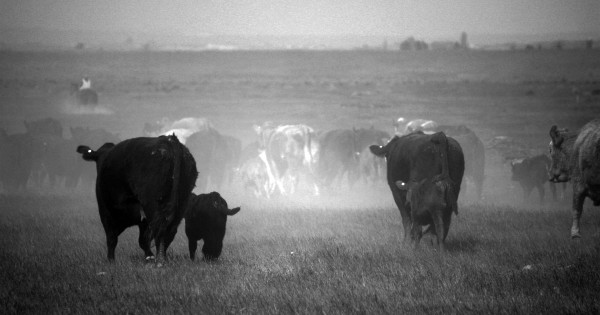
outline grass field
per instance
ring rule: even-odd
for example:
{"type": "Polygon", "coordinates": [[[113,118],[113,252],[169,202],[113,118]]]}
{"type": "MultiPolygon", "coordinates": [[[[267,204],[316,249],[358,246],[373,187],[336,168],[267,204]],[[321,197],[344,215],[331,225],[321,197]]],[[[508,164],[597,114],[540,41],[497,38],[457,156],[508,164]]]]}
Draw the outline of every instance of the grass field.
{"type": "MultiPolygon", "coordinates": [[[[582,239],[575,241],[569,239],[570,199],[538,205],[535,194],[523,202],[520,190],[509,180],[510,169],[494,151],[488,149],[483,201],[462,196],[447,239],[448,252],[442,255],[425,239],[418,252],[403,246],[401,218],[386,185],[359,187],[316,198],[300,195],[284,199],[254,200],[234,185],[220,191],[230,206],[242,206],[241,212],[229,219],[223,254],[218,262],[190,261],[182,226],[168,253],[171,259],[163,269],[145,263],[137,242],[137,229],[128,229],[120,236],[114,265],[107,262],[105,240],[92,190],[83,187],[72,193],[59,188],[33,189],[26,193],[0,195],[0,313],[143,313],[247,313],[262,314],[299,313],[561,313],[600,313],[600,213],[586,201],[582,223],[582,239]]],[[[53,116],[68,126],[102,127],[126,138],[140,135],[144,123],[166,117],[200,116],[209,118],[218,130],[249,142],[255,139],[251,125],[268,119],[280,123],[305,123],[321,130],[374,126],[391,132],[391,123],[397,116],[430,118],[444,124],[468,124],[486,143],[498,134],[514,137],[535,151],[544,152],[549,141],[548,130],[553,123],[575,129],[600,113],[600,97],[592,93],[600,88],[600,50],[586,51],[439,52],[419,53],[375,52],[333,52],[123,53],[101,52],[75,53],[0,53],[0,126],[10,133],[24,131],[23,121],[53,116]],[[88,112],[75,109],[68,91],[70,82],[76,82],[84,75],[89,75],[100,96],[101,110],[88,112]]]]}

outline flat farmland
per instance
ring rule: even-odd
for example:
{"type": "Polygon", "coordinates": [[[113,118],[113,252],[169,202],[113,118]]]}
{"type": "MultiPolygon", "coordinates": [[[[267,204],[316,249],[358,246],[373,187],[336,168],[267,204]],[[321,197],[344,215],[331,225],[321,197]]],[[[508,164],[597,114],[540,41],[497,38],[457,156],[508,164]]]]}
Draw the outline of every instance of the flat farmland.
{"type": "MultiPolygon", "coordinates": [[[[600,312],[600,275],[598,271],[600,214],[587,200],[584,209],[581,240],[569,240],[570,194],[555,202],[550,197],[540,206],[536,193],[524,200],[519,185],[510,181],[510,165],[492,148],[486,151],[486,174],[482,201],[474,201],[472,187],[459,199],[459,211],[450,228],[447,253],[441,255],[427,238],[417,252],[400,244],[403,236],[400,216],[386,185],[359,185],[316,197],[303,194],[269,200],[254,199],[235,182],[219,190],[230,206],[241,206],[241,212],[229,219],[223,254],[218,262],[190,261],[182,226],[168,252],[170,261],[163,269],[145,263],[137,242],[137,228],[128,229],[120,237],[114,264],[109,264],[93,189],[84,186],[72,191],[59,188],[32,188],[23,193],[0,193],[0,313],[250,313],[254,314],[311,313],[594,313],[600,312]]],[[[109,130],[124,139],[142,135],[143,124],[164,118],[207,117],[219,132],[237,137],[246,145],[257,138],[251,126],[269,120],[282,124],[303,123],[320,130],[372,126],[393,133],[392,122],[398,117],[434,119],[442,124],[466,124],[488,145],[497,136],[510,136],[534,153],[546,152],[551,125],[576,129],[600,113],[600,50],[533,51],[432,51],[423,53],[363,51],[207,52],[0,52],[0,127],[10,133],[24,132],[23,121],[51,117],[61,121],[69,138],[69,127],[84,126],[109,130]],[[99,95],[99,107],[89,111],[76,107],[68,88],[87,74],[99,95]]]]}

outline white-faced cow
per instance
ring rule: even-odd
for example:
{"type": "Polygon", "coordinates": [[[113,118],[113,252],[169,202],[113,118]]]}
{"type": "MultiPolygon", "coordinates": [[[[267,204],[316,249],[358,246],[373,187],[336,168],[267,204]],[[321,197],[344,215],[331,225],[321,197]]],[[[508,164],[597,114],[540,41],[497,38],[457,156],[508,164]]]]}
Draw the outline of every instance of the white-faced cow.
{"type": "Polygon", "coordinates": [[[394,127],[395,135],[399,136],[411,133],[415,131],[422,131],[427,134],[431,134],[435,132],[438,125],[435,121],[431,120],[421,119],[415,119],[408,121],[403,117],[399,117],[394,123],[394,127]]]}
{"type": "Polygon", "coordinates": [[[550,133],[551,140],[550,149],[551,165],[549,173],[551,182],[565,182],[571,180],[573,187],[572,222],[571,233],[571,238],[580,238],[580,220],[582,213],[584,201],[586,197],[590,198],[595,206],[600,206],[600,119],[595,119],[584,125],[578,133],[559,129],[555,126],[551,126],[550,133]]]}
{"type": "Polygon", "coordinates": [[[436,234],[439,246],[443,251],[445,239],[449,230],[452,212],[457,213],[457,201],[460,190],[460,185],[464,171],[464,158],[462,150],[457,141],[448,137],[442,132],[431,135],[426,135],[420,131],[400,137],[395,137],[385,146],[374,145],[370,147],[372,153],[387,158],[387,180],[396,204],[400,212],[404,229],[404,242],[412,241],[416,248],[422,236],[422,226],[430,225],[428,230],[436,234]]]}
{"type": "Polygon", "coordinates": [[[144,128],[144,134],[147,136],[154,136],[175,134],[180,140],[181,143],[186,144],[187,140],[192,134],[212,128],[212,125],[207,118],[199,117],[186,117],[170,123],[168,119],[163,119],[154,124],[145,123],[144,128]]]}
{"type": "Polygon", "coordinates": [[[101,221],[105,230],[109,260],[114,260],[118,236],[128,227],[138,225],[140,230],[139,244],[148,259],[155,257],[150,249],[150,241],[154,239],[157,249],[157,262],[166,259],[166,251],[177,231],[178,226],[184,215],[187,203],[197,177],[196,165],[194,159],[185,146],[179,142],[176,136],[162,136],[155,138],[135,138],[126,140],[117,144],[107,143],[95,151],[86,146],[79,146],[76,151],[81,154],[84,160],[96,162],[97,173],[96,194],[101,221]]]}
{"type": "Polygon", "coordinates": [[[229,209],[226,201],[216,192],[212,192],[208,194],[201,194],[197,195],[192,193],[190,197],[185,215],[185,232],[188,239],[189,252],[191,260],[195,259],[198,240],[204,240],[202,251],[205,259],[210,260],[218,259],[221,253],[226,229],[227,217],[234,215],[240,211],[240,207],[229,209]]]}
{"type": "Polygon", "coordinates": [[[306,177],[313,185],[315,194],[319,193],[314,177],[314,169],[317,161],[316,154],[318,149],[315,140],[313,128],[306,125],[283,125],[276,127],[264,126],[253,126],[258,135],[260,145],[265,151],[265,157],[268,168],[267,168],[272,188],[276,187],[281,195],[294,194],[297,189],[301,175],[305,175],[306,177]]]}

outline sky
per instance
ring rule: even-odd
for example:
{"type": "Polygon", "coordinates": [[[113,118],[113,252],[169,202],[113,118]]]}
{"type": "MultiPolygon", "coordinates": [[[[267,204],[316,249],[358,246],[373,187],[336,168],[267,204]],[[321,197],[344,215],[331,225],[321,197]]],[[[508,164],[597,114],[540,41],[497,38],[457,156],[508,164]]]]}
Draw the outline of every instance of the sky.
{"type": "Polygon", "coordinates": [[[0,0],[0,28],[17,28],[21,27],[66,30],[119,31],[193,36],[204,35],[371,35],[409,36],[430,39],[459,34],[464,31],[470,34],[519,34],[586,33],[600,34],[600,0],[319,0],[172,0],[168,1],[150,0],[0,0]]]}

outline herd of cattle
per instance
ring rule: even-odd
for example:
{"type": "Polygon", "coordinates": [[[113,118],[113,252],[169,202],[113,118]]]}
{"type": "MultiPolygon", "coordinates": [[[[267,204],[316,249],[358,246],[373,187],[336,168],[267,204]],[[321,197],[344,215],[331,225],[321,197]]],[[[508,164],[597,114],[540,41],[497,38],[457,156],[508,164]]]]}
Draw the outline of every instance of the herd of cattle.
{"type": "MultiPolygon", "coordinates": [[[[228,209],[225,200],[217,193],[194,195],[191,190],[196,186],[200,191],[218,190],[238,180],[246,190],[258,197],[287,196],[297,194],[302,183],[316,195],[355,185],[360,180],[368,184],[387,181],[402,217],[406,241],[418,244],[423,233],[422,226],[430,226],[426,231],[436,235],[441,249],[448,232],[452,214],[458,212],[457,201],[460,191],[466,188],[463,179],[471,182],[475,188],[477,199],[481,198],[485,166],[485,147],[479,137],[466,126],[439,125],[432,121],[398,119],[394,127],[395,135],[374,128],[344,129],[318,131],[307,125],[276,125],[270,122],[254,126],[257,140],[244,147],[239,139],[219,133],[205,118],[186,118],[173,122],[165,120],[145,125],[143,131],[145,136],[122,141],[115,135],[101,129],[70,127],[70,139],[63,138],[63,128],[59,121],[50,118],[25,123],[26,133],[9,135],[0,131],[0,181],[5,191],[25,190],[29,186],[59,185],[70,188],[95,182],[97,199],[102,223],[106,233],[109,259],[113,259],[118,236],[127,227],[138,225],[140,229],[139,245],[148,257],[153,257],[149,240],[154,240],[160,257],[164,255],[184,215],[191,259],[195,257],[196,241],[204,239],[203,254],[208,258],[217,258],[221,251],[227,216],[235,214],[240,208],[228,209]],[[96,170],[81,160],[74,151],[81,154],[84,160],[96,162],[96,170]]],[[[595,205],[600,205],[600,120],[594,120],[577,132],[551,127],[549,155],[525,157],[511,161],[513,180],[520,182],[526,197],[536,186],[543,201],[544,192],[543,185],[547,182],[572,182],[574,196],[572,237],[579,237],[579,222],[585,197],[591,198],[595,205]]]]}

